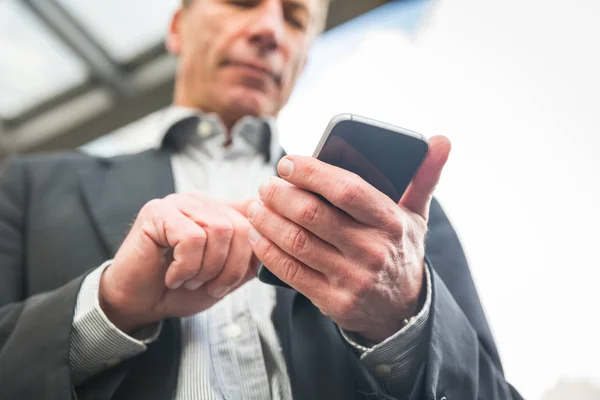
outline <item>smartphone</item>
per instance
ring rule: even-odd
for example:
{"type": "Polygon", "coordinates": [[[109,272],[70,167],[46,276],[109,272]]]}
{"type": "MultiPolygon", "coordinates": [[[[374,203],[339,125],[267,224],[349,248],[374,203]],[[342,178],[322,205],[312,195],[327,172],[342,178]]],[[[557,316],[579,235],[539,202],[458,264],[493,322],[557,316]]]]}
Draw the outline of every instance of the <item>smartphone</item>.
{"type": "MultiPolygon", "coordinates": [[[[341,114],[334,117],[327,127],[312,156],[326,163],[337,166],[357,174],[367,182],[397,203],[400,199],[420,167],[426,156],[429,148],[427,139],[420,134],[382,122],[351,114],[341,114]]],[[[290,288],[261,263],[257,273],[258,278],[265,283],[290,288]]]]}

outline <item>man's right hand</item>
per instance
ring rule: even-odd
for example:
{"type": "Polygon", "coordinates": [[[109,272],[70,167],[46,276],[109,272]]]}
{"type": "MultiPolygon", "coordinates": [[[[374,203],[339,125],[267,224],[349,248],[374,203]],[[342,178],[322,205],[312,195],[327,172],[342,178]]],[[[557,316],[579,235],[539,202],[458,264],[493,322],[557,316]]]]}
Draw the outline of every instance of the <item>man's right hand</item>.
{"type": "Polygon", "coordinates": [[[172,194],[163,199],[150,201],[143,207],[110,266],[104,272],[100,282],[99,297],[101,307],[111,321],[120,329],[127,333],[132,333],[140,327],[171,317],[189,316],[209,308],[226,295],[254,277],[259,262],[253,255],[248,239],[250,225],[243,213],[250,202],[237,205],[230,205],[210,199],[200,193],[188,194],[172,194]]]}

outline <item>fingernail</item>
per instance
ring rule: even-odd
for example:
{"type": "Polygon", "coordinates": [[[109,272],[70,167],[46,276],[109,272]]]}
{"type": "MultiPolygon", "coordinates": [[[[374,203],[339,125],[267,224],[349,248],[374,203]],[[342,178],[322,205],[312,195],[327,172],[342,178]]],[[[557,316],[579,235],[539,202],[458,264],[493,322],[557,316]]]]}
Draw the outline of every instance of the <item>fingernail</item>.
{"type": "Polygon", "coordinates": [[[286,158],[284,158],[279,162],[278,166],[278,170],[279,174],[283,177],[288,177],[292,174],[294,166],[293,162],[286,158]]]}
{"type": "Polygon", "coordinates": [[[258,202],[254,202],[248,207],[247,214],[249,219],[252,220],[261,206],[258,202]]]}
{"type": "Polygon", "coordinates": [[[225,287],[223,288],[219,288],[213,291],[213,297],[215,298],[219,298],[219,299],[223,297],[229,292],[231,288],[229,287],[225,287]]]}
{"type": "Polygon", "coordinates": [[[258,241],[261,236],[255,228],[251,228],[249,232],[249,238],[250,242],[254,243],[257,241],[258,241]]]}
{"type": "Polygon", "coordinates": [[[186,280],[180,280],[175,282],[170,285],[170,289],[174,290],[178,289],[182,286],[185,281],[186,280]]]}
{"type": "Polygon", "coordinates": [[[185,283],[185,288],[190,291],[194,291],[201,287],[204,283],[203,281],[193,280],[192,280],[185,283]]]}

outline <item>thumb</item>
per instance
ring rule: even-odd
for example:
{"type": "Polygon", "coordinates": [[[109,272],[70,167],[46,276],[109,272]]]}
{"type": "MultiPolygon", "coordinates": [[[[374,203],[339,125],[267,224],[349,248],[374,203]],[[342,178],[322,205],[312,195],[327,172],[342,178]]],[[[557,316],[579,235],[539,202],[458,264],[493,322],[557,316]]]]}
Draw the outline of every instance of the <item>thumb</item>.
{"type": "Polygon", "coordinates": [[[256,199],[253,198],[245,200],[242,201],[228,202],[228,205],[239,213],[243,215],[245,217],[247,217],[247,210],[251,203],[252,203],[258,200],[256,199]]]}
{"type": "Polygon", "coordinates": [[[422,165],[401,199],[399,205],[419,215],[427,221],[429,214],[429,209],[433,193],[439,181],[444,166],[448,158],[451,148],[451,144],[448,138],[441,136],[435,136],[429,139],[429,151],[422,165]]]}

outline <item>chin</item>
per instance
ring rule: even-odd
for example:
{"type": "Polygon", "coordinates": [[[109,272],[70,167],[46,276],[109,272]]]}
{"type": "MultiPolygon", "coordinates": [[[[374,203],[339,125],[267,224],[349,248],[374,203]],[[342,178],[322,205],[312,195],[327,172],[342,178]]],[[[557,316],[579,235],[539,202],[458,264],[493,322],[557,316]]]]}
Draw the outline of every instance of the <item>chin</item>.
{"type": "Polygon", "coordinates": [[[229,96],[228,103],[230,110],[238,113],[242,116],[246,115],[259,116],[274,116],[276,112],[273,105],[274,101],[268,97],[265,93],[252,89],[242,88],[238,88],[229,96]]]}

